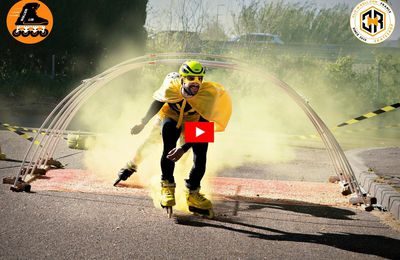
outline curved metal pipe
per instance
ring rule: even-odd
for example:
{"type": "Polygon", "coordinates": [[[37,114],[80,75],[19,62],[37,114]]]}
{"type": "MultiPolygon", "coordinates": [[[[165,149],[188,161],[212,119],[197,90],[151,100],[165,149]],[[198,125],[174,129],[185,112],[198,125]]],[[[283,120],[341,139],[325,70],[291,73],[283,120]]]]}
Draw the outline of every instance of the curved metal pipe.
{"type": "MultiPolygon", "coordinates": [[[[67,107],[63,107],[51,123],[49,127],[55,126],[51,136],[56,138],[48,144],[47,138],[45,144],[45,149],[43,148],[41,156],[47,151],[47,157],[45,161],[52,156],[60,139],[59,137],[66,128],[81,106],[96,92],[107,83],[113,79],[131,70],[137,69],[149,64],[156,64],[179,65],[191,55],[198,57],[211,57],[217,59],[226,59],[236,61],[235,59],[225,57],[218,55],[212,55],[192,53],[165,53],[161,54],[157,54],[141,56],[121,63],[88,80],[91,83],[84,92],[78,88],[85,88],[82,85],[69,94],[52,112],[45,121],[40,129],[41,131],[49,119],[60,107],[65,102],[67,107]],[[164,57],[171,57],[182,56],[186,59],[179,59],[165,58],[164,57]],[[71,98],[75,101],[67,100],[71,98]]],[[[340,146],[329,129],[308,103],[304,101],[300,95],[284,82],[271,75],[261,71],[251,69],[245,65],[228,62],[219,61],[201,60],[204,65],[213,68],[218,68],[231,69],[253,74],[257,76],[271,81],[286,92],[306,114],[316,129],[322,140],[327,150],[336,172],[340,179],[350,181],[351,191],[360,194],[361,190],[356,180],[351,167],[340,146]]],[[[24,159],[17,177],[19,177],[21,171],[25,163],[33,142],[32,143],[24,159]]],[[[43,161],[40,157],[39,164],[43,161]]],[[[37,133],[33,141],[37,139],[37,133]]]]}

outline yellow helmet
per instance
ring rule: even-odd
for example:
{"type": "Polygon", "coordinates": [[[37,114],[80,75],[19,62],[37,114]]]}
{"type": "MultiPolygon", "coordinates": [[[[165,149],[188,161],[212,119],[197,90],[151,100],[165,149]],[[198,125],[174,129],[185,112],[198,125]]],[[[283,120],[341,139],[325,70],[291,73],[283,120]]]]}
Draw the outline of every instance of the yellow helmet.
{"type": "Polygon", "coordinates": [[[183,63],[180,68],[179,71],[180,76],[186,77],[187,76],[204,76],[205,74],[205,69],[200,62],[194,60],[190,60],[183,63]]]}

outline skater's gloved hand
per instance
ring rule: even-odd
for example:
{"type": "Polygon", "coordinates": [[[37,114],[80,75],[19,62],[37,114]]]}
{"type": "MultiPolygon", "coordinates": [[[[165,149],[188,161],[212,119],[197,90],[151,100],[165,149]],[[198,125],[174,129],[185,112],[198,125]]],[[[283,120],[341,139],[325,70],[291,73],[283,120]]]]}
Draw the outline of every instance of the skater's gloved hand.
{"type": "Polygon", "coordinates": [[[186,152],[180,147],[176,148],[174,148],[168,153],[167,158],[175,162],[179,160],[183,155],[186,152]]]}
{"type": "Polygon", "coordinates": [[[136,135],[140,133],[142,131],[145,126],[145,124],[141,123],[142,124],[138,124],[131,128],[131,135],[136,135]]]}

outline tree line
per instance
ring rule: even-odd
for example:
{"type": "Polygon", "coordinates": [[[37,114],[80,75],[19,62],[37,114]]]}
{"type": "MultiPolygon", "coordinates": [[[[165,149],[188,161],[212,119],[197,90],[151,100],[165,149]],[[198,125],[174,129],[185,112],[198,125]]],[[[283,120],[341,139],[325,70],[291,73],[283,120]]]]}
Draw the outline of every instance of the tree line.
{"type": "Polygon", "coordinates": [[[347,4],[336,4],[335,6],[327,8],[318,8],[313,4],[308,2],[304,3],[288,3],[283,1],[265,2],[262,4],[258,1],[253,1],[248,5],[242,7],[240,12],[234,18],[234,30],[236,34],[243,34],[251,32],[268,33],[280,35],[283,41],[287,43],[302,43],[325,44],[335,44],[358,43],[350,30],[349,21],[351,10],[347,4]]]}

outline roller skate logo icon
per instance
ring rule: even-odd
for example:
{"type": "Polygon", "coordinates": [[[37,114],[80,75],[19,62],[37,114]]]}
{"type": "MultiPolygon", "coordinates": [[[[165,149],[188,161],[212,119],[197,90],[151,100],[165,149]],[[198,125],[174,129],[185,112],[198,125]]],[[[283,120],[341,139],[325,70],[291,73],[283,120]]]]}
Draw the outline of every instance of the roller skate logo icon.
{"type": "Polygon", "coordinates": [[[45,39],[49,34],[52,28],[53,24],[53,19],[52,14],[50,10],[46,5],[39,1],[33,0],[27,1],[23,0],[16,3],[10,10],[7,17],[7,26],[10,33],[15,39],[21,42],[28,44],[34,44],[39,42],[45,39]]]}

